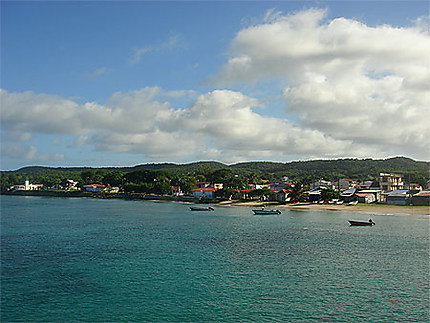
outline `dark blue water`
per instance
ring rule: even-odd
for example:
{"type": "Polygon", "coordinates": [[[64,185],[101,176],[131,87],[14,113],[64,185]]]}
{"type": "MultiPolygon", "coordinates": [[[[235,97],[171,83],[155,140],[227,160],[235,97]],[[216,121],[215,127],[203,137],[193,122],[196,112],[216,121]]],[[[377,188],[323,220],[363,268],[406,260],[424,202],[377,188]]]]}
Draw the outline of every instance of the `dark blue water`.
{"type": "Polygon", "coordinates": [[[183,204],[135,201],[1,196],[1,321],[112,322],[127,321],[142,322],[429,322],[429,216],[402,216],[372,215],[376,227],[349,227],[346,219],[368,220],[368,214],[315,211],[285,211],[280,216],[253,216],[249,207],[216,207],[214,212],[190,212],[188,206],[183,204]]]}

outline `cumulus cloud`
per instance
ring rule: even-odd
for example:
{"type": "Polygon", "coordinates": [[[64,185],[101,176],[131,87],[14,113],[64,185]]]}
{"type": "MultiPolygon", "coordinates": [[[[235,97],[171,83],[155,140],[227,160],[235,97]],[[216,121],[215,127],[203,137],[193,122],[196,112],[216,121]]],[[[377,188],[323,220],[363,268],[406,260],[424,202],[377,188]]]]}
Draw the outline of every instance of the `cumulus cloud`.
{"type": "MultiPolygon", "coordinates": [[[[331,157],[340,156],[336,152],[343,152],[351,148],[351,142],[347,140],[337,140],[317,130],[300,128],[287,120],[263,116],[257,113],[262,102],[238,92],[227,90],[217,90],[198,96],[191,105],[183,109],[174,109],[169,102],[161,102],[156,99],[160,96],[169,97],[169,93],[157,88],[145,88],[140,90],[123,93],[114,93],[104,105],[93,103],[78,104],[55,96],[39,95],[30,92],[18,93],[9,93],[3,90],[3,131],[14,133],[21,130],[34,134],[66,134],[75,137],[72,147],[93,146],[95,150],[125,153],[141,154],[155,160],[188,160],[192,158],[205,159],[215,158],[230,162],[249,159],[275,158],[284,159],[288,156],[298,154],[331,157]],[[57,123],[68,123],[67,127],[59,127],[57,123]]],[[[6,154],[10,156],[17,155],[10,151],[6,154]]]]}
{"type": "MultiPolygon", "coordinates": [[[[284,84],[278,88],[285,102],[285,115],[276,117],[264,115],[265,105],[271,95],[264,95],[264,87],[259,90],[259,99],[237,91],[216,89],[199,95],[193,90],[166,91],[158,87],[148,87],[134,91],[113,93],[104,104],[89,102],[82,104],[57,96],[27,92],[15,93],[2,90],[2,139],[8,142],[25,142],[39,134],[63,135],[72,136],[73,140],[69,147],[76,148],[90,146],[96,150],[140,155],[153,160],[187,161],[199,159],[215,159],[226,162],[249,160],[289,160],[293,158],[368,157],[385,157],[395,155],[404,155],[419,159],[430,159],[428,147],[430,110],[430,67],[428,56],[430,49],[430,35],[423,30],[424,17],[409,28],[399,28],[385,25],[371,27],[359,21],[344,18],[328,19],[326,10],[311,9],[288,15],[273,11],[266,13],[263,23],[240,30],[233,40],[230,53],[231,57],[212,81],[224,86],[241,83],[258,85],[260,81],[270,80],[274,84],[284,84]],[[187,106],[175,106],[175,100],[185,97],[193,102],[187,106]]],[[[34,146],[2,146],[3,152],[9,156],[23,156],[27,158],[61,158],[61,156],[37,156],[34,146]]],[[[176,40],[147,49],[176,47],[176,40]]]]}
{"type": "Polygon", "coordinates": [[[268,12],[264,23],[246,28],[238,32],[232,43],[229,60],[212,80],[215,84],[224,85],[241,83],[254,84],[266,80],[276,80],[289,85],[282,91],[286,102],[286,113],[299,119],[298,126],[320,132],[336,140],[350,141],[357,145],[372,145],[387,154],[405,154],[426,159],[430,157],[428,148],[430,109],[430,62],[428,58],[430,51],[430,36],[423,26],[429,19],[421,16],[411,28],[401,28],[385,25],[373,27],[352,19],[340,18],[326,20],[326,10],[312,9],[282,16],[279,12],[268,12]]]}
{"type": "Polygon", "coordinates": [[[24,145],[17,145],[3,144],[1,147],[1,153],[3,157],[7,157],[17,159],[23,159],[29,161],[54,161],[63,160],[65,156],[62,154],[54,153],[56,154],[39,154],[36,147],[32,145],[28,146],[24,145]]]}

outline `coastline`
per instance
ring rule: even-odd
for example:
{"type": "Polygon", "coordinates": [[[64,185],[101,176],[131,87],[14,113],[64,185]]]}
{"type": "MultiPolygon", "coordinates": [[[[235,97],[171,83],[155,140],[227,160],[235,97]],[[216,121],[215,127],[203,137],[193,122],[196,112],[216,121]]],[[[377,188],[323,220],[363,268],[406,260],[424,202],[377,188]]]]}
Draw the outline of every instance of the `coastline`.
{"type": "Polygon", "coordinates": [[[350,212],[369,213],[374,213],[390,215],[396,214],[397,215],[401,214],[416,215],[430,215],[430,206],[402,206],[398,205],[376,204],[359,204],[354,206],[342,205],[321,205],[309,204],[307,205],[296,205],[288,206],[289,209],[298,209],[296,210],[305,209],[315,210],[336,211],[350,212]]]}
{"type": "Polygon", "coordinates": [[[334,211],[368,213],[374,213],[390,215],[398,215],[402,214],[415,215],[426,215],[430,216],[430,206],[404,206],[398,205],[376,204],[359,204],[354,206],[342,205],[322,204],[302,203],[281,205],[283,204],[268,204],[260,201],[244,202],[239,201],[237,202],[232,202],[222,202],[217,204],[222,205],[240,206],[251,207],[261,207],[263,206],[275,208],[280,208],[288,210],[292,210],[301,211],[305,210],[318,211],[334,211]]]}
{"type": "Polygon", "coordinates": [[[264,206],[271,208],[277,208],[300,211],[306,210],[317,211],[334,211],[368,213],[374,213],[390,215],[398,215],[402,214],[411,215],[426,215],[430,216],[430,206],[409,206],[378,204],[359,204],[354,206],[329,204],[300,203],[296,204],[282,204],[258,201],[243,201],[237,200],[216,202],[206,201],[202,202],[199,198],[188,196],[172,196],[148,195],[136,193],[132,194],[116,193],[93,193],[77,191],[71,192],[36,191],[17,191],[13,192],[2,192],[1,195],[34,196],[56,197],[69,198],[88,198],[111,199],[142,200],[171,201],[193,204],[197,204],[201,203],[219,206],[261,207],[264,206]]]}

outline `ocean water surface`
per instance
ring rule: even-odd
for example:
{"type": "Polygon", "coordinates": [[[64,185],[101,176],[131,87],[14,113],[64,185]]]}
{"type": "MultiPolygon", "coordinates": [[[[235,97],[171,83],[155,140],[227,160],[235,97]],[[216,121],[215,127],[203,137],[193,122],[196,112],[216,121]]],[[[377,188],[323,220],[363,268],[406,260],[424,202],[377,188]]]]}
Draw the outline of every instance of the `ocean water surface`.
{"type": "Polygon", "coordinates": [[[292,322],[429,322],[429,216],[398,216],[318,211],[285,211],[279,216],[253,216],[250,207],[215,207],[215,212],[191,212],[186,204],[164,202],[8,196],[1,196],[1,322],[74,322],[292,322]],[[377,223],[375,227],[349,227],[347,219],[366,220],[370,217],[377,223]]]}

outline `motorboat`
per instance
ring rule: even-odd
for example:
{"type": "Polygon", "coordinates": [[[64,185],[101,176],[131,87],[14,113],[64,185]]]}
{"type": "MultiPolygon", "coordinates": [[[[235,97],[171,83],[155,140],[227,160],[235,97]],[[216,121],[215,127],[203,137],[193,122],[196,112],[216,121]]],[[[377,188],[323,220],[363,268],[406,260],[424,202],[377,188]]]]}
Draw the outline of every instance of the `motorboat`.
{"type": "Polygon", "coordinates": [[[357,221],[349,220],[350,226],[371,226],[375,225],[375,222],[372,221],[372,219],[368,219],[370,220],[366,222],[367,221],[357,221]]]}
{"type": "Polygon", "coordinates": [[[202,207],[194,206],[190,206],[190,210],[193,211],[214,211],[214,208],[210,207],[211,206],[207,207],[202,207]]]}
{"type": "Polygon", "coordinates": [[[258,209],[254,209],[251,211],[255,214],[253,215],[264,215],[281,214],[281,211],[277,209],[262,209],[256,210],[258,209]]]}

